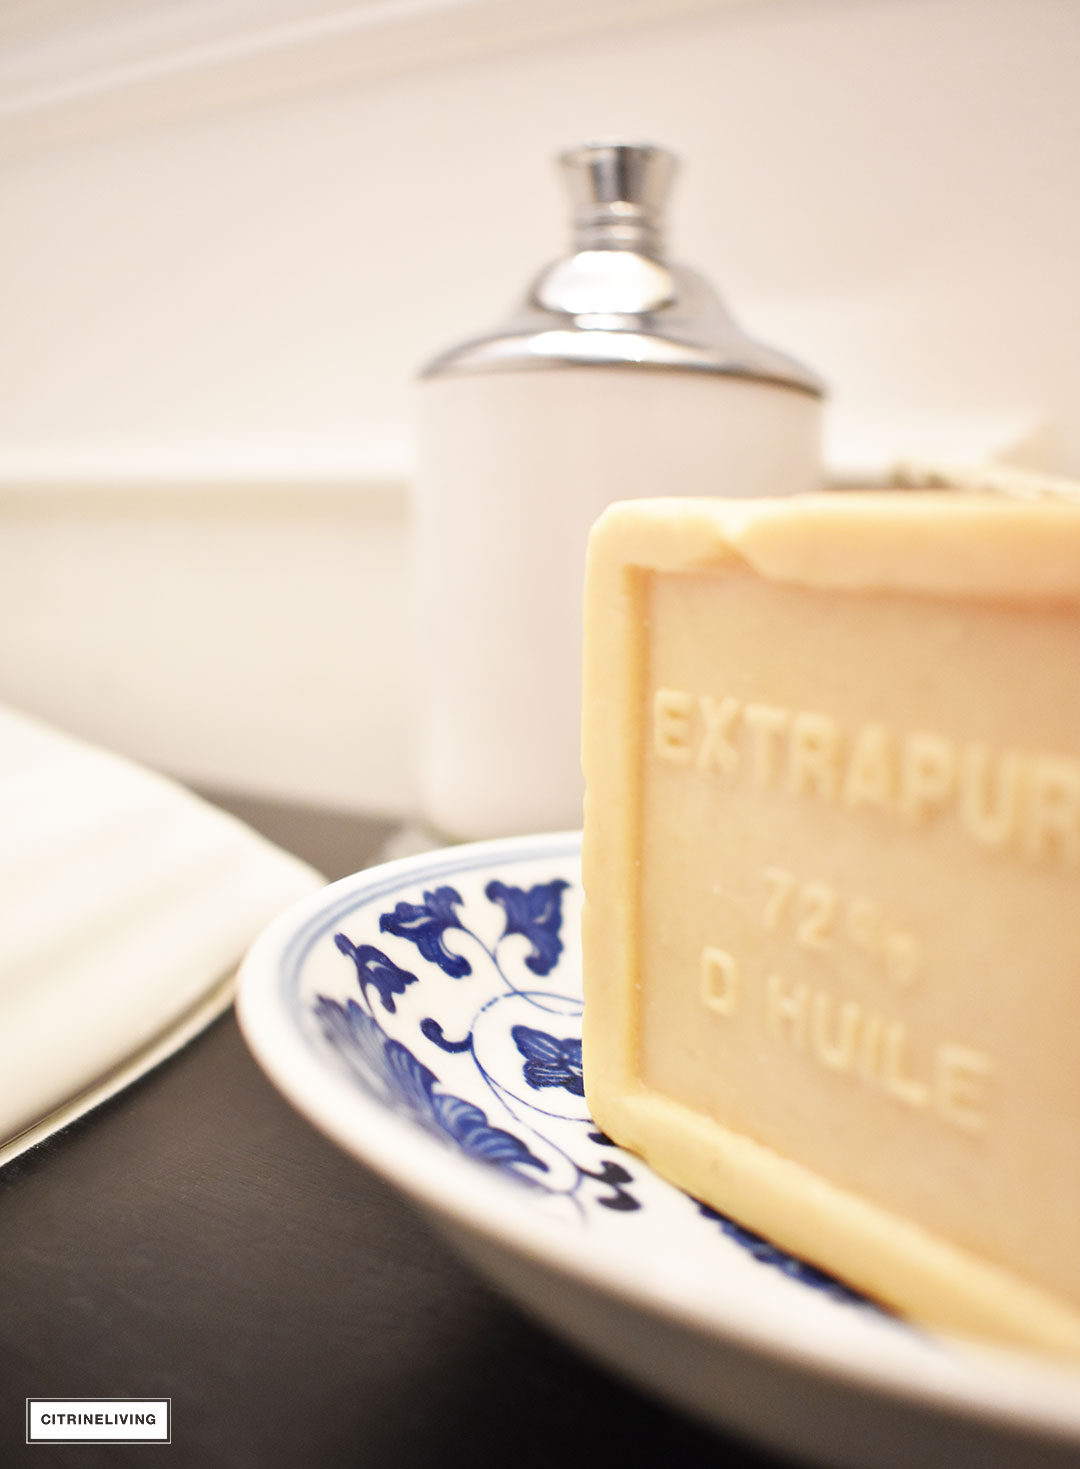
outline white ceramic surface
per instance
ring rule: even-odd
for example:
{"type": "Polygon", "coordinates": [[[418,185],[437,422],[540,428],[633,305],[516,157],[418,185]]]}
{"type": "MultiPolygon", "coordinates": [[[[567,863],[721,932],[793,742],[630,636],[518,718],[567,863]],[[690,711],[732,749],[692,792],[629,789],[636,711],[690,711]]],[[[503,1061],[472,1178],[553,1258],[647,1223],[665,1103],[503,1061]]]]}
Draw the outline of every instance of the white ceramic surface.
{"type": "Polygon", "coordinates": [[[435,829],[468,839],[580,824],[583,788],[580,764],[582,600],[587,538],[592,524],[611,501],[657,495],[748,497],[793,495],[817,488],[821,479],[821,402],[808,394],[711,372],[632,370],[622,364],[452,375],[422,381],[417,396],[416,560],[415,569],[417,688],[423,691],[417,730],[420,794],[425,817],[435,829]],[[511,696],[502,671],[519,670],[511,696]]]}
{"type": "Polygon", "coordinates": [[[294,906],[271,924],[255,944],[241,969],[238,1015],[259,1063],[294,1105],[338,1144],[386,1176],[420,1204],[466,1257],[558,1332],[647,1388],[704,1418],[816,1463],[908,1469],[939,1463],[980,1468],[1080,1464],[1080,1371],[936,1337],[898,1320],[671,1187],[596,1132],[583,1103],[580,1053],[579,838],[568,834],[488,842],[415,856],[355,875],[294,906]]]}

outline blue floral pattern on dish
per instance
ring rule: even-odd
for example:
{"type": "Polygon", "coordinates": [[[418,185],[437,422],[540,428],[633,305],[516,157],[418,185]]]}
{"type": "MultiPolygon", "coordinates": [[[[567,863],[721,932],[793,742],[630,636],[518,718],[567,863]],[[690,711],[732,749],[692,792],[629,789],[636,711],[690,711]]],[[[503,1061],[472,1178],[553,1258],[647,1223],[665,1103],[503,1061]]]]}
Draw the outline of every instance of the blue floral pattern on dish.
{"type": "Polygon", "coordinates": [[[412,1120],[441,1139],[450,1140],[471,1157],[512,1171],[525,1165],[546,1173],[547,1165],[535,1156],[519,1138],[490,1124],[484,1111],[474,1104],[442,1090],[434,1073],[420,1062],[404,1045],[385,1036],[376,1018],[352,998],[345,1005],[321,996],[314,1009],[327,1037],[353,1069],[361,1083],[398,1104],[412,1120]]]}
{"type": "Polygon", "coordinates": [[[548,1033],[517,1024],[511,1030],[511,1037],[524,1058],[523,1074],[528,1084],[538,1090],[547,1087],[561,1087],[579,1097],[584,1097],[581,1038],[569,1037],[559,1040],[548,1033]]]}
{"type": "Polygon", "coordinates": [[[789,1254],[769,1241],[706,1204],[699,1203],[699,1209],[702,1216],[717,1223],[724,1234],[748,1251],[754,1259],[765,1265],[775,1268],[794,1280],[821,1292],[842,1303],[870,1305],[870,1300],[837,1278],[802,1259],[789,1254]]]}
{"type": "Polygon", "coordinates": [[[396,1008],[393,996],[404,993],[406,986],[416,982],[416,976],[394,964],[382,951],[371,945],[356,946],[341,932],[335,935],[335,942],[339,950],[354,961],[362,991],[370,984],[375,987],[384,1007],[392,1014],[396,1008]]]}
{"type": "MultiPolygon", "coordinates": [[[[562,971],[564,906],[576,887],[560,875],[518,885],[489,874],[482,887],[442,883],[390,891],[390,903],[374,911],[346,913],[332,935],[339,959],[352,967],[336,994],[315,992],[310,1012],[322,1036],[356,1083],[445,1146],[492,1168],[584,1226],[595,1222],[594,1207],[625,1217],[629,1229],[648,1195],[654,1207],[657,1182],[641,1162],[621,1152],[593,1123],[585,1106],[580,1036],[581,998],[562,971]],[[382,935],[382,945],[365,940],[382,935]]],[[[758,1264],[847,1307],[872,1305],[850,1287],[780,1249],[704,1204],[662,1186],[671,1197],[758,1264]]]]}
{"type": "Polygon", "coordinates": [[[442,886],[432,891],[424,891],[422,903],[416,904],[400,901],[391,913],[383,913],[380,918],[379,929],[415,942],[423,959],[436,963],[451,978],[463,978],[471,973],[470,964],[463,956],[449,952],[443,939],[447,930],[463,928],[456,912],[462,901],[460,894],[452,887],[442,886]]]}
{"type": "Polygon", "coordinates": [[[536,884],[527,889],[511,886],[499,880],[491,880],[484,890],[488,899],[502,905],[506,914],[504,935],[521,934],[529,940],[532,950],[524,962],[534,975],[546,977],[554,967],[562,951],[560,932],[562,917],[562,894],[568,886],[566,880],[556,879],[548,882],[536,884]]]}
{"type": "MultiPolygon", "coordinates": [[[[397,999],[417,978],[376,945],[355,943],[344,931],[333,934],[337,950],[352,962],[360,995],[344,1002],[319,994],[313,1011],[324,1035],[361,1085],[396,1107],[432,1135],[479,1161],[499,1167],[521,1182],[573,1200],[588,1186],[600,1206],[631,1213],[639,1204],[625,1186],[633,1180],[622,1164],[603,1159],[597,1167],[586,1166],[561,1149],[562,1178],[540,1178],[553,1172],[552,1163],[537,1155],[519,1133],[491,1123],[486,1109],[444,1088],[436,1074],[402,1040],[386,1033],[379,1007],[390,1015],[398,1014],[397,999]]],[[[461,919],[462,895],[448,884],[423,893],[421,902],[398,901],[392,910],[379,915],[379,930],[415,945],[421,958],[457,981],[475,974],[468,957],[447,947],[444,935],[452,930],[479,948],[492,963],[505,992],[543,1011],[546,1000],[570,998],[524,992],[508,976],[498,949],[513,934],[526,938],[530,948],[523,965],[542,978],[551,973],[561,953],[561,897],[568,884],[560,878],[524,889],[492,880],[485,896],[504,911],[502,934],[491,948],[461,919]]],[[[583,1098],[580,1037],[558,1039],[537,1028],[517,1024],[511,1028],[520,1055],[524,1057],[523,1076],[529,1088],[561,1087],[583,1098]]],[[[462,1039],[449,1038],[435,1017],[422,1017],[419,1034],[445,1054],[470,1054],[495,1104],[514,1115],[514,1095],[485,1064],[475,1045],[474,1026],[462,1039]]],[[[491,998],[480,1011],[491,1009],[491,998]]]]}

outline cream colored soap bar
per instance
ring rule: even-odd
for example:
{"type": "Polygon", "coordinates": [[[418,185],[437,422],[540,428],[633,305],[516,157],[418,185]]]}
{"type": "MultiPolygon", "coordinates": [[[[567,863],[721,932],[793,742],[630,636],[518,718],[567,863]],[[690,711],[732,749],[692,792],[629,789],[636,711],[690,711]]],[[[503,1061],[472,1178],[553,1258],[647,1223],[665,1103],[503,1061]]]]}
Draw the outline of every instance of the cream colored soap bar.
{"type": "Polygon", "coordinates": [[[594,1117],[615,1140],[643,1154],[659,1172],[773,1240],[923,1321],[1080,1356],[1080,508],[932,493],[800,497],[781,501],[668,500],[614,505],[593,529],[587,581],[584,761],[588,788],[584,840],[585,1083],[594,1117]]]}

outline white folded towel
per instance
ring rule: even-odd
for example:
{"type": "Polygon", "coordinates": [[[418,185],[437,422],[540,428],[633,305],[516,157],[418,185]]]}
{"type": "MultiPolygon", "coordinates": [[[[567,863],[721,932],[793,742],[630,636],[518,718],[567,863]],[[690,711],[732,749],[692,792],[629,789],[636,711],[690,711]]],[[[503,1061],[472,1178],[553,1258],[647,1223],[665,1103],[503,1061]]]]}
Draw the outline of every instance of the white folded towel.
{"type": "Polygon", "coordinates": [[[323,883],[321,875],[176,783],[0,706],[0,1164],[97,1103],[177,1049],[230,1003],[233,969],[258,931],[282,908],[323,883]]]}

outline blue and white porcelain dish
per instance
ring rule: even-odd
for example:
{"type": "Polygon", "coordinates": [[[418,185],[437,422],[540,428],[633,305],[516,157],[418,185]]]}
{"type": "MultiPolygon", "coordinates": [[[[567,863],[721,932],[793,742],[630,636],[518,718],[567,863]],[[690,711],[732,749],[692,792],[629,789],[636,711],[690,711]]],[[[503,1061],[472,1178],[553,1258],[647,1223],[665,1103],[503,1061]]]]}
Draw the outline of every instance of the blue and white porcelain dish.
{"type": "Polygon", "coordinates": [[[280,915],[254,944],[241,969],[237,1012],[246,1038],[261,1066],[295,1107],[330,1138],[410,1195],[468,1259],[554,1329],[647,1388],[705,1418],[821,1464],[910,1468],[927,1463],[928,1443],[953,1466],[1061,1465],[1080,1462],[1080,1372],[929,1335],[881,1310],[842,1283],[777,1249],[662,1181],[639,1159],[610,1144],[589,1119],[581,1076],[580,837],[570,833],[475,844],[405,858],[337,882],[280,915]]]}

